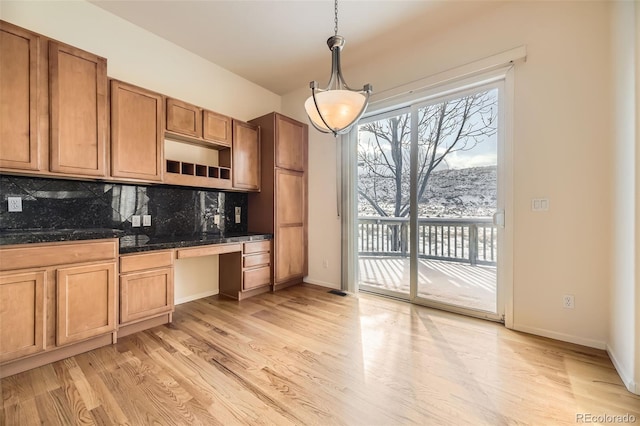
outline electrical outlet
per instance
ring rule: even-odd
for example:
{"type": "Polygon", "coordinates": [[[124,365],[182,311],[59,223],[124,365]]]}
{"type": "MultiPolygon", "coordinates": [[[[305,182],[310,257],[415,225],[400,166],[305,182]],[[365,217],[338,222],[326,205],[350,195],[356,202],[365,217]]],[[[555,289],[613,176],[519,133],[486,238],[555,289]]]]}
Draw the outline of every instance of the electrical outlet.
{"type": "Polygon", "coordinates": [[[8,212],[22,212],[22,201],[21,197],[15,197],[9,196],[8,198],[7,196],[8,208],[8,212]]]}
{"type": "Polygon", "coordinates": [[[143,226],[148,227],[152,225],[152,220],[151,215],[143,215],[142,218],[143,226]]]}
{"type": "Polygon", "coordinates": [[[214,224],[219,226],[220,224],[220,214],[215,214],[214,217],[214,224]]]}
{"type": "Polygon", "coordinates": [[[574,309],[575,305],[574,304],[574,295],[564,295],[563,298],[563,308],[570,309],[574,309]]]}
{"type": "Polygon", "coordinates": [[[322,263],[323,268],[326,269],[328,268],[329,264],[328,260],[324,259],[322,263]]]}
{"type": "Polygon", "coordinates": [[[132,227],[140,227],[141,225],[141,218],[139,215],[135,215],[131,217],[131,223],[132,227]]]}
{"type": "Polygon", "coordinates": [[[235,207],[235,223],[237,224],[241,222],[241,207],[235,207]]]}

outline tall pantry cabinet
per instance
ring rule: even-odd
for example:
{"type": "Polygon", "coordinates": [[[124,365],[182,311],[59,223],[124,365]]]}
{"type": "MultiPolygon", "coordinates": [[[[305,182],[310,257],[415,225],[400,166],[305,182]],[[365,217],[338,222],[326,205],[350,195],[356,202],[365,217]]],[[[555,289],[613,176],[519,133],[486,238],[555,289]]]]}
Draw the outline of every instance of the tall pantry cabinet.
{"type": "Polygon", "coordinates": [[[273,233],[273,281],[275,290],[300,282],[308,272],[307,207],[308,125],[274,112],[249,121],[261,127],[261,193],[249,193],[248,228],[250,232],[273,233]]]}

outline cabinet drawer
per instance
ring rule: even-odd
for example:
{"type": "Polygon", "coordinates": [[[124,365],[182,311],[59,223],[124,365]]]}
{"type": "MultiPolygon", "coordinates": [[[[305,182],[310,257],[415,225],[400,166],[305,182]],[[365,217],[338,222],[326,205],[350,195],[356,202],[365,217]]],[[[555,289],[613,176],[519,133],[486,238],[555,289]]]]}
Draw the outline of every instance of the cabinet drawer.
{"type": "Polygon", "coordinates": [[[42,267],[49,266],[115,259],[118,254],[118,246],[117,239],[108,241],[77,243],[56,243],[40,245],[32,244],[9,248],[4,248],[0,250],[0,270],[11,270],[42,267]]]}
{"type": "Polygon", "coordinates": [[[195,257],[199,257],[203,256],[225,254],[223,253],[239,252],[242,250],[242,246],[239,244],[216,244],[214,245],[210,245],[195,247],[193,248],[181,249],[177,251],[177,258],[180,259],[195,257]]]}
{"type": "Polygon", "coordinates": [[[270,266],[266,266],[260,268],[248,270],[243,272],[243,289],[246,290],[270,284],[271,283],[270,276],[270,266]]]}
{"type": "Polygon", "coordinates": [[[173,260],[173,251],[164,251],[162,252],[155,252],[123,256],[120,259],[120,272],[124,273],[149,269],[172,266],[173,260]]]}
{"type": "Polygon", "coordinates": [[[266,252],[270,251],[271,244],[271,240],[263,240],[265,241],[250,242],[244,243],[244,253],[247,254],[253,253],[266,252]]]}
{"type": "Polygon", "coordinates": [[[270,265],[270,252],[266,252],[262,253],[254,254],[243,257],[243,267],[248,268],[265,265],[270,265]]]}

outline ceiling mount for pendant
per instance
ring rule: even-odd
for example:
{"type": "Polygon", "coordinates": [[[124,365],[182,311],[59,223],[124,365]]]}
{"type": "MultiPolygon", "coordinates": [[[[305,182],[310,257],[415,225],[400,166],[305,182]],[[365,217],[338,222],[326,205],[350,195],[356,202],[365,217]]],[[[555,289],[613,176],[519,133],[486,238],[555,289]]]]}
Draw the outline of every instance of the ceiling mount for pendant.
{"type": "Polygon", "coordinates": [[[309,83],[313,94],[305,101],[305,109],[312,124],[317,130],[326,133],[332,133],[336,135],[348,133],[353,125],[359,120],[366,110],[369,97],[372,91],[372,86],[366,83],[361,90],[351,89],[345,81],[341,71],[340,58],[340,53],[345,43],[345,39],[337,34],[338,26],[338,13],[337,0],[335,0],[335,34],[327,40],[327,44],[332,53],[332,66],[330,79],[325,89],[320,89],[316,80],[309,83]]]}

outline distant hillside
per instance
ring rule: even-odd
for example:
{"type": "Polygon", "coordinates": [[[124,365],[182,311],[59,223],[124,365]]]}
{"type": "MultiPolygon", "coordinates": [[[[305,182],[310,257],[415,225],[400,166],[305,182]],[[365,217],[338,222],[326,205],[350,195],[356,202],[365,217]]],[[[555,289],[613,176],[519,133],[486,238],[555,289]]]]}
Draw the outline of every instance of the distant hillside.
{"type": "MultiPolygon", "coordinates": [[[[419,213],[421,217],[487,217],[492,215],[495,210],[497,194],[496,182],[497,178],[497,171],[495,166],[461,169],[435,171],[431,176],[427,189],[420,202],[419,213]]],[[[377,188],[378,201],[385,211],[391,213],[393,209],[393,201],[395,196],[391,180],[381,185],[378,181],[377,188]]],[[[379,216],[363,197],[359,197],[359,216],[379,216]]],[[[372,186],[373,182],[362,177],[364,186],[372,186]]],[[[404,188],[407,199],[409,195],[409,187],[404,188]]]]}

